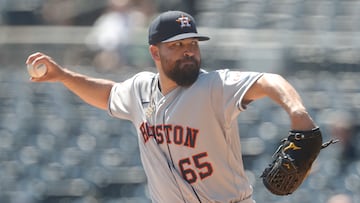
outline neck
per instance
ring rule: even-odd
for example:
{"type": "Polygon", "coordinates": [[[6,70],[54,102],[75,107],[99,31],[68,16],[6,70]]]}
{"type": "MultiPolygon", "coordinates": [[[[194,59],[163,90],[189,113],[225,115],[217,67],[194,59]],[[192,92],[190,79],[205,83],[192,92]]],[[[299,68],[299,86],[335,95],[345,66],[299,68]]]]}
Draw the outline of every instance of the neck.
{"type": "Polygon", "coordinates": [[[165,76],[164,78],[164,76],[160,74],[159,77],[159,85],[158,83],[161,92],[164,96],[165,95],[167,94],[173,90],[177,87],[179,86],[173,81],[169,79],[165,76]]]}

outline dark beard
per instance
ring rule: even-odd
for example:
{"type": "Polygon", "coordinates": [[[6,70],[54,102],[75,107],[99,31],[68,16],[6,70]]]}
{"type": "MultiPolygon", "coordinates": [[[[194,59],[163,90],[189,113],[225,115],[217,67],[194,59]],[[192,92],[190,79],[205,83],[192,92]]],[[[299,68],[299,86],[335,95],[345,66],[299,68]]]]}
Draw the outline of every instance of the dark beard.
{"type": "Polygon", "coordinates": [[[195,58],[191,57],[187,57],[176,61],[176,62],[174,66],[171,70],[167,72],[167,76],[177,83],[177,85],[187,87],[191,85],[197,80],[199,73],[200,68],[200,64],[195,58]],[[182,65],[182,62],[193,62],[190,64],[182,65]]]}

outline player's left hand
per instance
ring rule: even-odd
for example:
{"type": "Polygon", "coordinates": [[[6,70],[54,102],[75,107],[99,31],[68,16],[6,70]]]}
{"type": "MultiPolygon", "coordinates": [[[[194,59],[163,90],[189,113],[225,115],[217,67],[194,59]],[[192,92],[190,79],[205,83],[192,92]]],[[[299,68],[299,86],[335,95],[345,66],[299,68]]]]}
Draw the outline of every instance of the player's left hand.
{"type": "Polygon", "coordinates": [[[281,144],[273,155],[273,161],[264,171],[261,177],[266,188],[275,195],[287,195],[293,193],[302,183],[306,178],[310,171],[313,163],[317,157],[321,149],[322,149],[333,143],[337,143],[337,140],[331,140],[323,144],[322,143],[322,135],[320,130],[318,127],[308,131],[290,131],[288,137],[282,140],[281,144]]]}

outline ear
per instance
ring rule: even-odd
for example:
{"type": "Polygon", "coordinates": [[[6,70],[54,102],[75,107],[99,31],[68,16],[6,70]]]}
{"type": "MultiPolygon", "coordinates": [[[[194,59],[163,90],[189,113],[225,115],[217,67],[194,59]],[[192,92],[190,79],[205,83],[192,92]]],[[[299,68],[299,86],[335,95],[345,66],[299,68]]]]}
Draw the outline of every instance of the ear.
{"type": "Polygon", "coordinates": [[[158,47],[154,45],[150,45],[149,47],[149,51],[154,61],[156,61],[160,60],[159,49],[158,47]]]}

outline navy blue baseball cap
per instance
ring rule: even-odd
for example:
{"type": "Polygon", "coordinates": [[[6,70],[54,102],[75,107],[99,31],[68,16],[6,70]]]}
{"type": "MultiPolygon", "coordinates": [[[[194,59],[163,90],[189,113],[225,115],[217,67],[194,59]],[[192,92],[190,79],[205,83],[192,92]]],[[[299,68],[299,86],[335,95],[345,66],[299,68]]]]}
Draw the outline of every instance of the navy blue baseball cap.
{"type": "Polygon", "coordinates": [[[161,42],[169,42],[189,38],[196,38],[200,41],[205,41],[210,39],[209,37],[202,35],[198,34],[196,27],[195,19],[190,15],[184,12],[180,11],[168,11],[161,14],[154,19],[149,26],[148,41],[150,45],[154,45],[161,42]]]}

